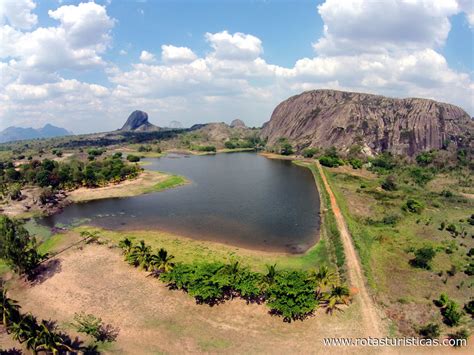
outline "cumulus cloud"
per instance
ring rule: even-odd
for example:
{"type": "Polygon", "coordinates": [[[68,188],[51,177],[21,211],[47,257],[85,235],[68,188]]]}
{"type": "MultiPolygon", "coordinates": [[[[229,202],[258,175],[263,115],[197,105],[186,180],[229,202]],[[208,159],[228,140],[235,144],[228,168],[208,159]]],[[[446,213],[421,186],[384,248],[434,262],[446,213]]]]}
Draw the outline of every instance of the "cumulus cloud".
{"type": "Polygon", "coordinates": [[[259,55],[263,53],[262,43],[260,39],[250,34],[238,33],[230,34],[226,31],[215,33],[206,33],[205,37],[214,51],[213,54],[216,58],[232,60],[251,60],[256,59],[259,55]]]}
{"type": "Polygon", "coordinates": [[[161,47],[161,61],[157,60],[154,54],[145,50],[140,53],[139,60],[123,68],[104,62],[102,56],[108,49],[114,20],[108,16],[105,8],[94,3],[65,6],[49,12],[50,17],[59,22],[55,27],[40,27],[28,32],[5,20],[0,29],[0,58],[7,58],[0,66],[0,118],[33,119],[43,122],[58,120],[67,117],[72,121],[63,125],[80,133],[92,126],[96,130],[116,129],[131,110],[139,108],[147,111],[154,122],[164,124],[174,119],[189,125],[199,121],[227,120],[229,112],[237,112],[249,125],[259,125],[269,118],[272,110],[279,101],[304,90],[327,88],[367,92],[398,97],[424,97],[454,103],[473,113],[474,85],[469,75],[452,69],[438,48],[444,44],[450,30],[449,16],[462,11],[468,13],[471,8],[462,2],[418,0],[402,1],[388,0],[383,2],[355,0],[339,1],[327,0],[317,8],[324,22],[324,35],[314,43],[315,55],[297,60],[293,66],[285,67],[267,62],[263,57],[264,50],[261,39],[251,34],[225,31],[203,34],[210,50],[200,57],[190,48],[168,44],[161,47]],[[108,82],[103,86],[62,79],[61,69],[83,70],[87,68],[104,68],[108,82]]]}
{"type": "Polygon", "coordinates": [[[140,61],[144,63],[152,63],[156,61],[155,55],[145,50],[143,50],[140,55],[140,61]]]}
{"type": "Polygon", "coordinates": [[[0,3],[0,25],[7,24],[17,28],[24,29],[29,29],[37,24],[37,15],[31,12],[36,8],[36,4],[31,0],[2,0],[0,3]]]}
{"type": "Polygon", "coordinates": [[[449,20],[449,16],[456,14],[459,10],[456,0],[419,0],[407,1],[393,0],[379,1],[347,0],[343,1],[333,0],[327,0],[322,4],[318,6],[318,11],[324,22],[324,36],[313,45],[318,54],[333,55],[338,54],[374,52],[385,52],[391,50],[407,49],[411,50],[444,44],[451,27],[449,20]]]}
{"type": "Polygon", "coordinates": [[[162,61],[169,64],[184,63],[191,62],[197,59],[197,55],[190,49],[186,47],[178,47],[171,45],[161,45],[162,53],[162,61]]]}
{"type": "Polygon", "coordinates": [[[458,0],[458,3],[461,11],[465,13],[467,20],[471,29],[474,29],[474,3],[470,0],[458,0]]]}

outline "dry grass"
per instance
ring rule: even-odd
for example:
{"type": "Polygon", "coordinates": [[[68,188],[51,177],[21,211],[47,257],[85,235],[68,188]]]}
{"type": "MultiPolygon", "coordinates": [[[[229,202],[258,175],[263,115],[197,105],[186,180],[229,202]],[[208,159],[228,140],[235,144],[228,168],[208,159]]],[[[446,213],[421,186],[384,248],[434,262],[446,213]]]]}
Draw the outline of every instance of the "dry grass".
{"type": "Polygon", "coordinates": [[[75,312],[83,311],[101,317],[103,321],[121,329],[116,341],[107,351],[144,354],[166,352],[270,353],[276,351],[283,353],[315,353],[322,349],[322,338],[337,336],[361,336],[358,312],[358,304],[352,304],[346,311],[329,316],[321,309],[314,317],[302,322],[284,323],[280,318],[270,316],[265,305],[247,304],[241,300],[233,300],[217,306],[196,305],[192,298],[180,291],[171,291],[158,280],[148,277],[147,273],[130,267],[124,262],[118,250],[98,245],[89,245],[81,249],[69,250],[59,256],[60,270],[41,283],[32,287],[24,284],[19,284],[11,290],[11,296],[20,301],[23,311],[29,311],[42,318],[55,320],[71,334],[76,335],[67,325],[73,318],[75,312]]]}

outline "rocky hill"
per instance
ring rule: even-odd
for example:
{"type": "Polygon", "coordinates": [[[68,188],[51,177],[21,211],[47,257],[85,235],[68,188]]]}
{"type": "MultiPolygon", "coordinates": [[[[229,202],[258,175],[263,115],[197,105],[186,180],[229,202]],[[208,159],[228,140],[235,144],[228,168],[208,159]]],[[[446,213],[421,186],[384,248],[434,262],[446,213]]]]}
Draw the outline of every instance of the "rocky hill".
{"type": "Polygon", "coordinates": [[[0,143],[8,142],[13,141],[34,139],[41,138],[49,138],[61,136],[72,135],[73,133],[63,128],[57,127],[47,123],[44,127],[36,129],[32,128],[13,127],[9,127],[4,130],[0,132],[0,143]]]}
{"type": "Polygon", "coordinates": [[[123,131],[132,131],[143,132],[160,130],[160,128],[152,124],[148,120],[148,113],[138,110],[131,112],[128,118],[124,125],[120,130],[123,131]]]}
{"type": "Polygon", "coordinates": [[[246,128],[246,126],[244,122],[242,120],[238,119],[235,119],[231,122],[230,127],[237,128],[246,128]]]}
{"type": "Polygon", "coordinates": [[[261,136],[268,139],[268,145],[272,146],[282,137],[286,138],[299,149],[311,146],[326,148],[332,146],[345,150],[356,144],[360,144],[366,154],[374,154],[383,151],[389,151],[395,154],[414,155],[421,151],[442,148],[447,145],[466,146],[471,143],[474,132],[474,125],[470,116],[462,109],[456,106],[431,100],[418,98],[396,99],[377,95],[329,90],[313,90],[291,97],[278,105],[273,112],[270,121],[263,126],[261,136]]]}

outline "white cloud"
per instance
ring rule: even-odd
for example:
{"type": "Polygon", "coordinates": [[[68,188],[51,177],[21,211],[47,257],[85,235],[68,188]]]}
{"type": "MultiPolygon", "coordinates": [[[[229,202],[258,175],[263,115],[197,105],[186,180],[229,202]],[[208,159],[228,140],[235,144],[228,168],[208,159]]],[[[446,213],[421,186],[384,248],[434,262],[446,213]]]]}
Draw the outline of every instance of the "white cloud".
{"type": "Polygon", "coordinates": [[[324,22],[324,36],[315,43],[314,47],[319,54],[329,55],[355,53],[378,52],[384,52],[392,50],[406,49],[410,50],[435,46],[444,44],[450,30],[449,16],[459,13],[458,3],[454,0],[412,0],[408,1],[392,0],[379,1],[347,0],[343,1],[333,0],[327,0],[322,4],[318,6],[318,11],[324,22]]]}
{"type": "Polygon", "coordinates": [[[205,37],[210,44],[214,51],[213,55],[217,58],[221,59],[236,60],[251,60],[256,59],[259,55],[263,53],[262,43],[260,39],[250,34],[238,33],[230,34],[226,31],[215,33],[206,33],[205,37]]]}
{"type": "Polygon", "coordinates": [[[197,57],[195,53],[190,49],[186,47],[178,47],[171,45],[161,45],[162,53],[162,61],[165,63],[174,64],[181,63],[185,63],[194,61],[197,57]]]}
{"type": "Polygon", "coordinates": [[[471,0],[458,0],[458,3],[460,8],[465,14],[468,22],[471,29],[474,29],[474,2],[471,0]]]}
{"type": "MultiPolygon", "coordinates": [[[[24,121],[51,122],[60,124],[77,132],[118,129],[129,112],[137,108],[149,112],[152,122],[163,125],[172,120],[178,120],[186,125],[209,121],[226,121],[230,112],[241,117],[250,125],[259,125],[269,118],[273,109],[281,100],[304,90],[327,88],[367,92],[399,97],[426,97],[456,104],[474,114],[474,85],[469,75],[452,69],[438,49],[445,41],[450,29],[449,16],[470,8],[449,0],[437,2],[425,0],[386,1],[382,7],[378,1],[365,2],[352,0],[340,1],[328,0],[318,8],[325,23],[325,34],[315,43],[316,55],[299,59],[293,66],[285,67],[269,63],[264,59],[262,41],[252,34],[223,32],[204,34],[210,50],[200,57],[190,48],[168,44],[161,47],[161,61],[157,61],[154,54],[145,50],[141,52],[139,60],[124,69],[105,62],[102,56],[110,45],[111,29],[114,24],[103,7],[93,3],[61,7],[49,14],[60,23],[55,27],[40,28],[27,32],[6,23],[0,27],[0,68],[0,126],[5,126],[4,119],[15,119],[15,123],[24,121]],[[90,84],[61,78],[61,69],[78,70],[93,68],[103,68],[108,79],[106,86],[90,84]]],[[[131,44],[118,53],[122,55],[132,48],[131,44]]]]}
{"type": "Polygon", "coordinates": [[[31,12],[36,8],[36,4],[31,0],[2,0],[0,3],[0,25],[7,23],[14,27],[22,29],[29,29],[37,24],[37,15],[31,12]]]}
{"type": "Polygon", "coordinates": [[[140,61],[144,63],[152,63],[156,61],[155,55],[145,50],[143,50],[140,55],[140,61]]]}

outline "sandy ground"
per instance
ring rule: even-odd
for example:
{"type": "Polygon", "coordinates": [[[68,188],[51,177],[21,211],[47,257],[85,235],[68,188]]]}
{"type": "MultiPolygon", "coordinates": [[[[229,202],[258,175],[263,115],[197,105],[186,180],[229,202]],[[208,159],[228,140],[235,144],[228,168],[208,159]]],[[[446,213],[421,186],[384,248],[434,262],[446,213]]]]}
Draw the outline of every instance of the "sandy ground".
{"type": "Polygon", "coordinates": [[[365,283],[365,280],[360,263],[349,232],[341,212],[338,206],[334,195],[328,183],[323,170],[318,161],[316,165],[319,170],[321,176],[325,187],[329,195],[332,208],[341,237],[343,243],[346,259],[347,272],[351,286],[357,288],[359,292],[358,297],[363,310],[362,314],[362,320],[365,333],[365,336],[380,337],[387,334],[386,328],[381,319],[379,311],[377,310],[374,302],[370,296],[365,283]]]}
{"type": "Polygon", "coordinates": [[[138,178],[131,180],[126,180],[116,184],[112,184],[104,187],[96,188],[90,188],[82,187],[68,193],[68,199],[74,202],[78,202],[117,197],[128,197],[138,195],[145,192],[147,189],[151,189],[155,185],[167,179],[171,175],[152,171],[143,171],[138,178]]]}
{"type": "Polygon", "coordinates": [[[118,250],[98,245],[87,245],[82,250],[74,248],[58,256],[61,265],[45,281],[33,286],[22,285],[11,290],[11,297],[20,301],[23,311],[30,311],[39,317],[55,319],[61,324],[71,322],[75,312],[84,311],[102,317],[103,321],[120,329],[117,341],[109,351],[122,351],[126,353],[147,354],[162,352],[180,353],[184,352],[253,353],[315,353],[323,347],[321,338],[339,336],[363,336],[363,327],[359,321],[357,305],[350,306],[345,312],[338,312],[331,316],[321,310],[313,317],[302,322],[284,323],[281,318],[270,316],[265,305],[248,304],[241,300],[233,300],[217,306],[197,305],[191,297],[180,291],[171,291],[159,281],[147,276],[146,272],[132,268],[124,262],[118,250]]]}

